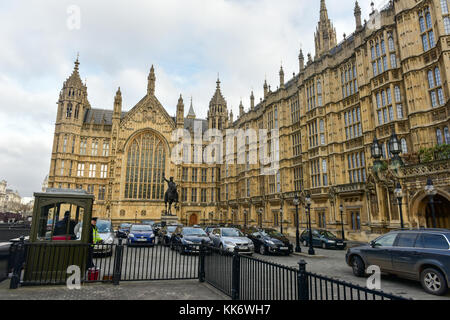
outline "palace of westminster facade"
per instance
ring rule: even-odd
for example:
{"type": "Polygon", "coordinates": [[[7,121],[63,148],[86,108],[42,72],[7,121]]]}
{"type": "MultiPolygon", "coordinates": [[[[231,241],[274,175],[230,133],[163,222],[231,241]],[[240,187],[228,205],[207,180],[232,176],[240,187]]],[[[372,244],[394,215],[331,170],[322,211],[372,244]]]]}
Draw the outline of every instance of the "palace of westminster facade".
{"type": "MultiPolygon", "coordinates": [[[[362,23],[360,5],[355,4],[355,32],[338,44],[335,30],[329,18],[325,2],[321,0],[320,19],[315,35],[315,56],[299,54],[299,72],[286,82],[281,67],[279,87],[274,91],[264,82],[264,97],[257,105],[252,91],[250,98],[250,107],[246,112],[241,102],[237,119],[227,109],[227,103],[222,94],[219,79],[205,120],[196,119],[192,104],[186,117],[183,99],[179,98],[175,116],[170,116],[155,96],[156,75],[152,66],[148,79],[147,94],[128,112],[122,111],[121,90],[117,90],[112,111],[91,108],[87,96],[87,87],[80,79],[78,58],[72,75],[65,81],[60,93],[48,184],[55,188],[82,188],[95,195],[94,215],[111,219],[114,223],[147,220],[159,221],[164,211],[164,191],[168,188],[162,177],[175,177],[181,202],[175,211],[180,222],[191,225],[221,223],[273,226],[279,228],[282,223],[286,232],[294,234],[296,209],[292,202],[296,193],[300,197],[299,220],[301,229],[306,227],[305,195],[311,196],[310,214],[313,226],[339,232],[343,221],[347,239],[365,240],[400,226],[400,212],[394,189],[399,181],[403,191],[402,214],[406,228],[430,227],[430,208],[425,190],[427,179],[431,178],[437,192],[435,196],[435,213],[439,226],[450,228],[450,160],[419,161],[417,155],[421,149],[450,144],[450,114],[448,76],[450,72],[450,12],[447,0],[394,0],[380,11],[373,10],[369,21],[362,23]],[[171,152],[178,142],[172,140],[172,132],[177,129],[192,131],[199,126],[203,133],[209,129],[279,129],[279,171],[271,175],[261,175],[261,164],[176,164],[171,161],[171,152]],[[393,170],[388,142],[394,130],[400,142],[404,165],[393,170]],[[375,136],[381,144],[383,167],[373,171],[372,146],[375,136]]],[[[248,161],[249,145],[236,152],[244,152],[248,161]]]]}

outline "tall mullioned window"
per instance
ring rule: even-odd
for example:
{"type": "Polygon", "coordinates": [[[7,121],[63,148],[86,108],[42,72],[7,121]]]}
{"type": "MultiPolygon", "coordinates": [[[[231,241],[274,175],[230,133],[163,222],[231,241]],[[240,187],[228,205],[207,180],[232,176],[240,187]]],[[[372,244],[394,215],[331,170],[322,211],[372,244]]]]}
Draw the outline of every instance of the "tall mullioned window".
{"type": "Polygon", "coordinates": [[[444,97],[442,87],[442,83],[440,71],[438,67],[436,67],[433,69],[428,70],[427,74],[429,89],[429,91],[432,107],[436,107],[439,105],[443,105],[445,101],[444,102],[444,97]]]}
{"type": "Polygon", "coordinates": [[[399,86],[395,86],[394,89],[395,98],[397,115],[397,119],[403,119],[404,115],[402,100],[402,98],[400,88],[399,86]]]}
{"type": "Polygon", "coordinates": [[[88,138],[81,138],[80,143],[80,155],[86,155],[87,139],[88,138]]]}
{"type": "Polygon", "coordinates": [[[392,92],[390,87],[387,88],[380,91],[376,94],[376,103],[377,111],[376,109],[377,114],[378,124],[381,125],[388,123],[395,120],[393,102],[392,92]]]}
{"type": "Polygon", "coordinates": [[[311,182],[312,188],[316,188],[321,186],[320,171],[320,164],[319,160],[314,160],[310,162],[311,176],[311,182]]]}
{"type": "Polygon", "coordinates": [[[309,111],[315,108],[316,106],[316,100],[315,85],[314,81],[313,81],[306,85],[307,104],[307,110],[309,111]]]}
{"type": "Polygon", "coordinates": [[[341,83],[343,99],[354,94],[358,92],[358,87],[357,78],[356,67],[352,64],[350,65],[346,65],[341,71],[341,83]]]}
{"type": "Polygon", "coordinates": [[[165,171],[166,155],[166,150],[163,141],[158,137],[151,133],[143,133],[133,139],[129,144],[127,151],[127,156],[125,192],[124,194],[126,199],[146,199],[159,200],[163,199],[164,193],[164,184],[163,175],[165,171]]]}
{"type": "Polygon", "coordinates": [[[292,124],[294,124],[300,121],[300,110],[298,97],[294,97],[296,98],[292,98],[290,102],[291,106],[291,118],[292,124]]]}
{"type": "Polygon", "coordinates": [[[388,32],[388,45],[390,60],[391,68],[393,68],[393,69],[398,67],[397,60],[395,45],[395,44],[392,32],[388,32]]]}
{"type": "Polygon", "coordinates": [[[294,155],[295,157],[301,155],[301,133],[299,132],[292,134],[293,153],[293,157],[294,155]]]}
{"type": "Polygon", "coordinates": [[[309,144],[310,148],[319,146],[318,145],[318,133],[317,122],[316,120],[308,124],[309,134],[309,144]]]}
{"type": "Polygon", "coordinates": [[[380,36],[382,37],[376,39],[375,41],[371,41],[371,57],[372,63],[373,75],[376,76],[382,73],[388,69],[386,44],[384,39],[384,35],[380,36]]]}
{"type": "Polygon", "coordinates": [[[361,116],[360,107],[357,107],[344,113],[344,120],[346,136],[346,140],[351,139],[362,136],[362,131],[361,116]]]}
{"type": "Polygon", "coordinates": [[[366,182],[365,158],[364,152],[358,152],[356,153],[348,154],[347,157],[348,162],[348,166],[349,182],[352,183],[362,182],[366,182]]]}
{"type": "Polygon", "coordinates": [[[450,15],[448,5],[448,0],[442,0],[440,1],[441,5],[441,11],[443,19],[445,34],[450,34],[450,15]]]}
{"type": "Polygon", "coordinates": [[[430,12],[428,6],[424,9],[419,11],[419,21],[421,37],[424,51],[427,51],[435,46],[435,39],[434,32],[432,26],[432,20],[430,12]]]}

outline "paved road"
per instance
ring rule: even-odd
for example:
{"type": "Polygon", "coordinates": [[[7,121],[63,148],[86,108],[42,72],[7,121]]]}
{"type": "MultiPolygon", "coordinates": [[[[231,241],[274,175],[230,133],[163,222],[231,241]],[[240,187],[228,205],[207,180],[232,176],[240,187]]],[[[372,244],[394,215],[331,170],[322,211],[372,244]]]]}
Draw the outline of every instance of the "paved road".
{"type": "MultiPolygon", "coordinates": [[[[366,286],[366,278],[359,278],[354,276],[351,268],[345,262],[345,250],[326,250],[315,247],[316,257],[310,257],[306,255],[309,248],[302,247],[302,252],[306,254],[301,256],[293,255],[288,257],[284,256],[262,256],[256,253],[253,257],[296,268],[300,259],[304,259],[307,263],[307,271],[342,280],[363,286],[366,286]]],[[[446,296],[441,297],[430,295],[424,292],[419,282],[402,279],[395,276],[387,275],[382,275],[381,282],[381,290],[385,292],[409,298],[423,300],[450,300],[450,290],[446,296]]]]}

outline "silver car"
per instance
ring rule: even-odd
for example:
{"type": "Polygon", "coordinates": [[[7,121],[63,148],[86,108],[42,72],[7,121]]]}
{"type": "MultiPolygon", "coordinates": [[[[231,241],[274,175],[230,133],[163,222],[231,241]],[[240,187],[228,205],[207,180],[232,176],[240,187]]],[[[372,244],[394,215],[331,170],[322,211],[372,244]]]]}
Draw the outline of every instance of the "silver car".
{"type": "Polygon", "coordinates": [[[248,238],[239,230],[235,228],[216,228],[210,233],[210,237],[212,241],[214,246],[226,251],[233,252],[236,246],[239,250],[239,253],[252,255],[255,250],[253,242],[248,238]]]}
{"type": "MultiPolygon", "coordinates": [[[[110,220],[102,220],[98,219],[96,225],[98,230],[98,234],[104,243],[94,246],[94,254],[105,254],[109,255],[112,254],[112,245],[115,240],[115,234],[110,220]]],[[[81,236],[82,230],[81,222],[75,228],[75,232],[78,240],[81,236]]]]}

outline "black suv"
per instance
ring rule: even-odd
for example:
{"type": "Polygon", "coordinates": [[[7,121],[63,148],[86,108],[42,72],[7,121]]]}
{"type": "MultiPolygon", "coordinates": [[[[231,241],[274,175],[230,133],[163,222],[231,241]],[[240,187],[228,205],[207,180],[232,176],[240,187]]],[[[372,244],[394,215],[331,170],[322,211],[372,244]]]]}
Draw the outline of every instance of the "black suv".
{"type": "Polygon", "coordinates": [[[393,231],[378,238],[373,241],[368,245],[350,248],[347,252],[346,257],[347,264],[353,268],[353,273],[360,278],[366,274],[365,270],[371,265],[375,265],[380,267],[381,272],[397,275],[404,278],[420,281],[425,291],[431,294],[438,295],[445,295],[450,284],[450,229],[422,229],[418,230],[405,230],[393,231]]]}

